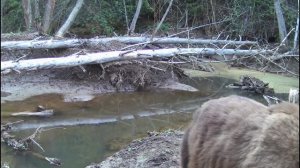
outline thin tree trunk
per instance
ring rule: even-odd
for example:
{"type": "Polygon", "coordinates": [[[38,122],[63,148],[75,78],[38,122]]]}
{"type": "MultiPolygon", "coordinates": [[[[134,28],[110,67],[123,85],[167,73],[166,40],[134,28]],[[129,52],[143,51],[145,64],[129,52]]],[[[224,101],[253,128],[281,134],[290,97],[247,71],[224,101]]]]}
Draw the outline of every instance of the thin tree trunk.
{"type": "Polygon", "coordinates": [[[139,16],[142,5],[143,0],[139,0],[137,6],[136,11],[131,23],[130,27],[128,31],[128,35],[131,35],[129,34],[134,33],[136,25],[137,20],[139,16]]]}
{"type": "Polygon", "coordinates": [[[53,14],[53,13],[55,6],[56,0],[47,0],[45,11],[43,21],[44,21],[43,24],[43,33],[47,33],[49,30],[49,26],[50,28],[51,21],[53,14]]]}
{"type": "Polygon", "coordinates": [[[39,0],[34,0],[34,21],[35,27],[38,32],[41,32],[41,18],[39,8],[39,0]]]}
{"type": "Polygon", "coordinates": [[[298,45],[299,39],[299,16],[298,14],[296,27],[294,39],[294,44],[293,49],[296,49],[298,45]]]}
{"type": "MultiPolygon", "coordinates": [[[[282,11],[280,3],[280,0],[274,0],[274,5],[277,18],[279,33],[281,42],[283,41],[287,34],[286,25],[285,26],[285,21],[282,11]]],[[[287,46],[287,42],[288,41],[284,42],[287,46]]]]}
{"type": "MultiPolygon", "coordinates": [[[[212,11],[212,22],[216,22],[216,20],[215,7],[213,1],[214,0],[210,0],[210,3],[212,11]]],[[[218,30],[217,25],[214,25],[216,32],[218,32],[218,30]]]]}
{"type": "Polygon", "coordinates": [[[151,42],[157,32],[160,28],[166,17],[172,5],[173,1],[174,0],[170,0],[168,8],[167,7],[166,11],[163,16],[160,22],[157,26],[153,33],[152,34],[152,35],[151,42]]]}
{"type": "Polygon", "coordinates": [[[297,48],[299,40],[299,0],[298,1],[298,14],[297,12],[298,15],[297,20],[295,33],[294,40],[294,44],[293,49],[295,50],[297,48]]]}
{"type": "Polygon", "coordinates": [[[22,5],[24,12],[24,16],[26,27],[27,30],[29,31],[32,27],[32,15],[31,4],[31,0],[22,0],[22,5]]]}
{"type": "Polygon", "coordinates": [[[6,0],[1,0],[1,35],[3,32],[3,19],[2,21],[3,17],[3,11],[5,4],[6,0]]]}
{"type": "Polygon", "coordinates": [[[77,15],[83,4],[83,1],[85,0],[77,0],[76,4],[69,16],[65,23],[63,25],[58,31],[55,36],[58,37],[63,37],[66,32],[71,26],[77,15]]]}
{"type": "Polygon", "coordinates": [[[129,27],[128,16],[126,6],[126,2],[125,1],[127,0],[123,0],[124,11],[125,13],[125,19],[126,23],[127,33],[129,31],[129,27]]]}

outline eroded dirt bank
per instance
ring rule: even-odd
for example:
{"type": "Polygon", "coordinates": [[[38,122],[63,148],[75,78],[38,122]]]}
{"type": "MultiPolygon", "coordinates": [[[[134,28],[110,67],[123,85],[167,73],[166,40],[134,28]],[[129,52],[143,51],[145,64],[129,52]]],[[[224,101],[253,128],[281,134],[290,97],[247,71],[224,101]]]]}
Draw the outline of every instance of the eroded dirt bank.
{"type": "Polygon", "coordinates": [[[127,146],[123,149],[113,155],[109,157],[104,161],[98,164],[93,163],[85,168],[130,168],[134,167],[151,168],[155,167],[160,168],[178,168],[180,164],[180,149],[181,143],[183,136],[183,132],[171,130],[169,130],[161,133],[151,132],[148,133],[149,136],[145,138],[136,140],[132,142],[127,146]]]}
{"type": "Polygon", "coordinates": [[[38,95],[54,93],[62,94],[65,102],[84,101],[89,101],[95,97],[92,95],[113,92],[124,92],[144,90],[163,89],[163,90],[170,89],[174,90],[197,91],[197,89],[180,83],[183,73],[179,69],[163,72],[159,70],[150,70],[147,65],[131,62],[126,62],[125,65],[112,65],[104,69],[99,65],[88,65],[84,67],[87,72],[83,72],[79,67],[50,70],[43,70],[28,72],[17,73],[1,76],[1,103],[8,101],[14,101],[23,100],[29,97],[38,95]]]}

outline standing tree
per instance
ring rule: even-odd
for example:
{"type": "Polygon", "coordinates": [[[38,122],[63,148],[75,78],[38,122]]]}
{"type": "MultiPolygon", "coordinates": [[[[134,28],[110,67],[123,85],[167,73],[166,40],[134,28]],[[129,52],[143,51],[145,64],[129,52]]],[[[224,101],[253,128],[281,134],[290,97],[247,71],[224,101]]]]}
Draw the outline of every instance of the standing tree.
{"type": "Polygon", "coordinates": [[[163,16],[161,20],[155,29],[152,34],[151,41],[152,41],[155,35],[160,28],[166,17],[172,5],[173,1],[174,0],[170,0],[168,8],[167,7],[166,11],[163,16]]]}
{"type": "Polygon", "coordinates": [[[53,13],[55,6],[56,0],[47,0],[46,6],[45,7],[45,11],[43,21],[43,27],[42,29],[43,33],[47,33],[49,29],[51,22],[51,18],[52,20],[53,13]]]}
{"type": "MultiPolygon", "coordinates": [[[[283,42],[283,41],[285,38],[287,34],[286,25],[285,26],[285,21],[282,11],[280,3],[280,0],[274,0],[275,11],[276,13],[278,25],[279,33],[281,42],[283,42]]],[[[287,45],[287,40],[283,43],[287,45]]]]}
{"type": "Polygon", "coordinates": [[[63,37],[64,35],[68,30],[70,28],[76,17],[83,4],[83,1],[85,0],[77,0],[75,7],[73,9],[68,18],[63,25],[58,31],[55,36],[58,37],[63,37]]]}
{"type": "Polygon", "coordinates": [[[143,0],[139,0],[137,6],[135,14],[133,18],[129,29],[127,34],[130,35],[132,33],[134,33],[136,25],[137,20],[139,16],[142,5],[143,0]]]}
{"type": "Polygon", "coordinates": [[[123,0],[124,11],[126,24],[127,30],[128,31],[129,31],[129,27],[128,16],[126,7],[126,3],[125,0],[123,0]]]}
{"type": "Polygon", "coordinates": [[[22,5],[24,12],[24,16],[26,27],[26,29],[27,31],[31,30],[32,26],[32,15],[31,4],[31,0],[22,0],[22,5]]]}
{"type": "Polygon", "coordinates": [[[35,27],[40,33],[41,31],[41,19],[39,7],[39,0],[34,0],[34,19],[35,27]]]}
{"type": "Polygon", "coordinates": [[[47,0],[45,5],[45,9],[43,21],[43,26],[41,22],[42,22],[40,14],[39,3],[41,1],[37,0],[34,0],[33,4],[34,4],[34,17],[33,15],[32,13],[31,0],[22,0],[22,5],[24,12],[24,17],[27,31],[28,30],[36,30],[40,32],[47,33],[49,29],[51,22],[55,5],[56,0],[47,0]],[[34,18],[34,20],[33,21],[33,16],[34,18]]]}
{"type": "Polygon", "coordinates": [[[3,17],[3,10],[6,0],[1,0],[1,33],[2,35],[3,25],[3,19],[2,21],[3,17]]]}
{"type": "Polygon", "coordinates": [[[298,14],[296,27],[294,39],[294,44],[293,49],[296,49],[298,45],[299,37],[299,16],[298,14]]]}
{"type": "Polygon", "coordinates": [[[294,44],[293,49],[295,50],[297,48],[299,39],[299,0],[298,1],[298,10],[297,14],[298,14],[297,18],[296,27],[294,39],[294,44]]]}

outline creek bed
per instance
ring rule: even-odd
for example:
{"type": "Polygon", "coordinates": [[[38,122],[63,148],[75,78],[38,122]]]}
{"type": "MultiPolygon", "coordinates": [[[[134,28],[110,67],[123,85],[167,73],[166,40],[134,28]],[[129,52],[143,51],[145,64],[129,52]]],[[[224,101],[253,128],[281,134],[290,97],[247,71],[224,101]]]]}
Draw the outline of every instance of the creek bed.
{"type": "MultiPolygon", "coordinates": [[[[40,126],[52,128],[56,126],[60,128],[42,132],[36,140],[45,150],[43,153],[39,148],[34,148],[34,150],[44,155],[61,159],[62,163],[62,167],[84,167],[93,162],[100,162],[135,139],[147,136],[147,131],[161,131],[169,129],[184,130],[184,127],[190,122],[192,114],[201,104],[210,99],[226,96],[234,94],[250,97],[266,104],[262,96],[253,95],[253,94],[225,88],[225,86],[233,82],[233,80],[220,77],[209,77],[205,78],[195,78],[186,82],[201,91],[195,92],[169,91],[135,92],[133,93],[117,93],[96,95],[92,100],[83,102],[64,102],[62,96],[58,94],[48,94],[31,97],[21,101],[15,101],[2,103],[1,110],[1,122],[25,120],[13,127],[14,131],[12,134],[23,138],[32,134],[36,128],[40,126]],[[9,113],[23,111],[31,111],[35,109],[37,105],[42,105],[55,111],[55,115],[47,118],[23,117],[10,117],[9,113]]],[[[46,162],[29,155],[14,152],[1,143],[1,163],[6,162],[12,167],[34,168],[45,167],[53,167],[46,162]]],[[[287,94],[280,94],[278,96],[286,99],[287,94]]]]}

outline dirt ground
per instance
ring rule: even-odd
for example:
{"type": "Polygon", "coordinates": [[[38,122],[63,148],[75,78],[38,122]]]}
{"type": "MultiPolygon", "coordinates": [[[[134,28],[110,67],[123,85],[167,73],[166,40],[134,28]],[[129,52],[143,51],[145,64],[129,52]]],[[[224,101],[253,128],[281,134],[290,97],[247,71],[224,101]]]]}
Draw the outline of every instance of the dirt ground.
{"type": "Polygon", "coordinates": [[[135,140],[129,144],[129,145],[100,163],[98,164],[94,163],[86,167],[87,168],[130,168],[134,167],[151,168],[155,167],[160,168],[178,168],[180,164],[180,149],[181,143],[183,136],[183,132],[171,130],[160,133],[152,132],[148,133],[148,137],[141,139],[135,140]]]}

